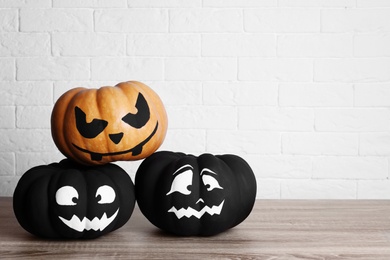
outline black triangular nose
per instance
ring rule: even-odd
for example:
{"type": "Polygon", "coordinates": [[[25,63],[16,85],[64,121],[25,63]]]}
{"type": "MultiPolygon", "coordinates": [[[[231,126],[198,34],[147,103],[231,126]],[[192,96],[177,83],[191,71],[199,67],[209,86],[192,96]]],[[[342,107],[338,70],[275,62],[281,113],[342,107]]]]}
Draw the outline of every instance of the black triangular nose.
{"type": "Polygon", "coordinates": [[[113,143],[114,142],[116,144],[118,144],[121,140],[122,139],[124,134],[121,132],[122,133],[113,134],[109,134],[109,136],[113,143]]]}

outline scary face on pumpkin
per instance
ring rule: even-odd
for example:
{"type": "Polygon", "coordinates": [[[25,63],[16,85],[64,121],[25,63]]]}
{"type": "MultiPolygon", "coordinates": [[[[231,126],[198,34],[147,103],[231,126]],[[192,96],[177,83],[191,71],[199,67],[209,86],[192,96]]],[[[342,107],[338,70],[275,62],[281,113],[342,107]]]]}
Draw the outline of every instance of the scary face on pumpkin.
{"type": "Polygon", "coordinates": [[[64,160],[59,163],[35,167],[26,172],[19,181],[14,193],[14,212],[21,226],[32,234],[43,237],[56,238],[94,238],[112,231],[124,225],[131,216],[135,203],[134,186],[128,174],[118,166],[111,164],[101,166],[87,167],[73,163],[68,160],[64,160]]]}
{"type": "Polygon", "coordinates": [[[235,226],[244,220],[252,210],[256,194],[256,183],[254,175],[250,167],[242,158],[232,155],[220,155],[203,154],[198,157],[181,153],[165,152],[157,152],[144,160],[137,171],[135,180],[136,196],[140,210],[151,223],[164,230],[175,234],[188,236],[193,235],[214,235],[235,226]]]}
{"type": "Polygon", "coordinates": [[[145,85],[139,82],[125,82],[112,87],[103,87],[99,89],[90,89],[78,88],[70,90],[61,96],[54,106],[52,114],[51,125],[53,139],[60,151],[68,157],[85,164],[102,164],[114,161],[125,160],[138,160],[146,157],[155,151],[163,142],[167,128],[167,119],[164,107],[157,94],[145,85]]]}

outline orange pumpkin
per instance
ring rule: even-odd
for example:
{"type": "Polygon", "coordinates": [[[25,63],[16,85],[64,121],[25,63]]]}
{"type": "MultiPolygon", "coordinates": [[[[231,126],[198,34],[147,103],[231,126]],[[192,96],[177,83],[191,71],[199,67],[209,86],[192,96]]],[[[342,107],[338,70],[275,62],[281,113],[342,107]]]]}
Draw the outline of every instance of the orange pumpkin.
{"type": "Polygon", "coordinates": [[[164,140],[167,129],[167,116],[163,103],[157,94],[150,88],[141,82],[131,81],[120,83],[113,87],[109,86],[97,89],[75,88],[68,91],[59,98],[53,109],[51,119],[51,130],[53,139],[59,150],[66,156],[84,164],[103,164],[116,161],[138,160],[147,157],[157,150],[164,140]]]}

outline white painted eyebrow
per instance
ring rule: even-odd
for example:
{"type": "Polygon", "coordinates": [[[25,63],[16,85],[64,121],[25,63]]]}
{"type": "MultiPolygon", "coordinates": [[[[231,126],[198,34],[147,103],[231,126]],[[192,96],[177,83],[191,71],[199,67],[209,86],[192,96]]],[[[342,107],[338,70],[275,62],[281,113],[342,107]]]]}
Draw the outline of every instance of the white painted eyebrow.
{"type": "Polygon", "coordinates": [[[191,165],[187,164],[183,166],[176,170],[172,175],[175,175],[176,174],[184,168],[189,168],[193,169],[193,167],[191,165]]]}
{"type": "Polygon", "coordinates": [[[200,173],[201,176],[204,172],[206,172],[210,173],[216,175],[218,174],[213,171],[207,168],[206,168],[202,169],[202,171],[200,173]]]}

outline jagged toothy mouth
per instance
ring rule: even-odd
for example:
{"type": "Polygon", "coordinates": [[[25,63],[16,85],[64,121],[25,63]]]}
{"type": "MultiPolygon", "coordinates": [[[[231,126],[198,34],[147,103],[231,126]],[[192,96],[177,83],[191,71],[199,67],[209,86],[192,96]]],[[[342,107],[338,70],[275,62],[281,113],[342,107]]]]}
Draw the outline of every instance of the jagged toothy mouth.
{"type": "Polygon", "coordinates": [[[71,219],[68,220],[60,216],[59,217],[61,221],[69,227],[76,231],[81,232],[85,230],[89,231],[90,230],[99,231],[97,230],[103,231],[116,217],[119,211],[119,207],[117,210],[111,217],[107,218],[107,214],[105,212],[100,219],[96,217],[91,220],[85,217],[81,220],[80,219],[80,218],[75,215],[73,215],[71,219]]]}
{"type": "Polygon", "coordinates": [[[80,147],[75,144],[71,144],[77,149],[85,153],[89,153],[91,156],[91,160],[94,161],[101,161],[104,155],[105,156],[114,156],[123,154],[130,153],[134,156],[141,154],[144,145],[154,136],[157,131],[158,127],[158,121],[152,133],[143,141],[134,147],[130,149],[123,151],[108,153],[99,153],[91,151],[88,150],[80,147]]]}
{"type": "Polygon", "coordinates": [[[167,211],[175,214],[178,219],[182,219],[180,218],[185,217],[189,218],[193,216],[199,219],[206,213],[207,213],[212,216],[215,214],[220,215],[224,203],[224,199],[219,206],[212,206],[211,208],[207,205],[203,207],[200,211],[198,211],[190,207],[186,208],[188,209],[182,208],[178,210],[174,206],[167,211]]]}

